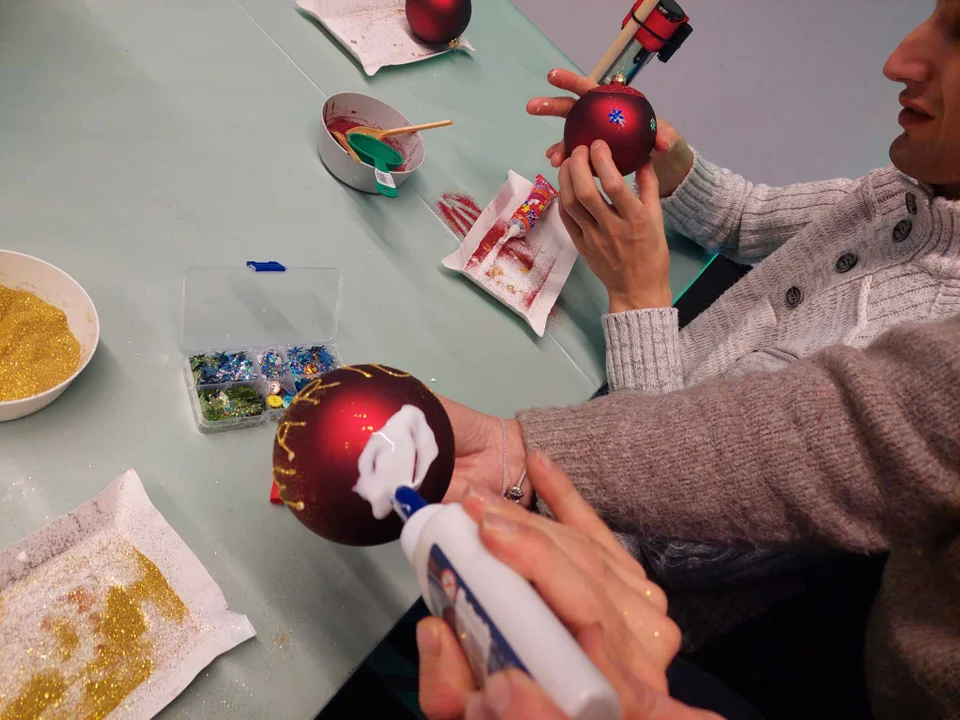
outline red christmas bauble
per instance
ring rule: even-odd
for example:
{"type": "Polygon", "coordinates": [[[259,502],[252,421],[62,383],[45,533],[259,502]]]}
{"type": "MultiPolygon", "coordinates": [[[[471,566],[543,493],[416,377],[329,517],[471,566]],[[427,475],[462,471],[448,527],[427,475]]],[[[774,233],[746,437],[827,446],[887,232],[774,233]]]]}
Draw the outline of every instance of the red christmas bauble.
{"type": "Polygon", "coordinates": [[[447,490],[454,468],[454,433],[445,410],[435,395],[417,379],[408,374],[385,366],[372,364],[346,367],[324,374],[297,394],[278,425],[273,454],[273,472],[283,501],[303,524],[322,537],[341,544],[367,546],[389,542],[399,537],[403,522],[392,512],[384,521],[375,519],[370,504],[352,490],[359,477],[358,460],[372,435],[380,430],[403,406],[412,405],[420,409],[434,436],[439,453],[430,465],[419,491],[427,502],[440,502],[447,490]]]}
{"type": "Polygon", "coordinates": [[[446,44],[460,37],[470,22],[472,11],[471,0],[406,0],[405,9],[408,21],[415,35],[425,43],[436,44],[446,44]]]}
{"type": "Polygon", "coordinates": [[[607,142],[618,170],[624,175],[633,173],[647,162],[654,147],[657,133],[657,122],[653,108],[643,94],[621,83],[617,82],[595,88],[582,96],[571,109],[567,117],[564,132],[564,142],[568,154],[581,145],[588,147],[599,138],[607,142]]]}

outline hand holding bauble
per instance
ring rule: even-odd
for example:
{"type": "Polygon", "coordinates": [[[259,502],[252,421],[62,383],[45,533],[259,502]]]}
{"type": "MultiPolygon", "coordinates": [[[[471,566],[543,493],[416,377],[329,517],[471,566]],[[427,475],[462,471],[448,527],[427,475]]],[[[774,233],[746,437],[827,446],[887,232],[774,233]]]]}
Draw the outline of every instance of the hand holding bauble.
{"type": "Polygon", "coordinates": [[[408,21],[414,33],[421,41],[431,44],[448,44],[460,37],[470,22],[472,11],[471,0],[406,0],[405,10],[408,21]]]}
{"type": "MultiPolygon", "coordinates": [[[[390,450],[390,439],[381,437],[387,422],[402,423],[409,414],[411,433],[431,434],[429,463],[418,462],[417,477],[404,478],[410,484],[420,480],[418,491],[428,503],[440,502],[448,489],[454,466],[454,438],[452,426],[440,401],[429,389],[411,375],[382,365],[371,364],[346,367],[324,374],[297,394],[278,425],[273,454],[273,472],[283,501],[303,524],[322,537],[341,544],[370,546],[398,539],[402,526],[400,519],[391,513],[383,520],[376,519],[370,504],[353,490],[360,477],[361,456],[372,439],[389,444],[377,450],[390,450]]],[[[416,454],[423,445],[416,445],[408,454],[416,454]]]]}
{"type": "Polygon", "coordinates": [[[578,146],[590,147],[595,140],[604,140],[609,147],[618,170],[624,175],[629,175],[644,165],[649,159],[657,137],[657,119],[652,107],[643,94],[622,83],[615,82],[610,84],[599,86],[584,94],[574,105],[567,116],[564,131],[564,144],[568,155],[578,146]]]}

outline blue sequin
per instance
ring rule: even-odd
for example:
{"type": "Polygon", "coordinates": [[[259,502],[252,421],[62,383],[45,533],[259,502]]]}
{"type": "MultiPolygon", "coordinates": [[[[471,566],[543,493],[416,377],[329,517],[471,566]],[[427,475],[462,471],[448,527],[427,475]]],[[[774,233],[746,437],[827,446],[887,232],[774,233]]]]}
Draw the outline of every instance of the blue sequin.
{"type": "Polygon", "coordinates": [[[281,355],[276,350],[268,350],[259,355],[260,370],[264,377],[268,379],[276,379],[284,376],[287,372],[287,366],[281,355]]]}
{"type": "Polygon", "coordinates": [[[292,347],[287,350],[287,355],[292,373],[298,377],[305,376],[310,379],[334,369],[340,365],[336,357],[326,346],[319,345],[307,347],[292,347]]]}
{"type": "Polygon", "coordinates": [[[190,357],[190,363],[195,381],[198,385],[206,385],[233,382],[250,382],[254,376],[253,365],[245,353],[240,353],[212,353],[190,357]]]}
{"type": "Polygon", "coordinates": [[[608,116],[610,124],[616,124],[622,127],[625,125],[625,119],[623,111],[615,108],[612,112],[610,112],[608,116]]]}

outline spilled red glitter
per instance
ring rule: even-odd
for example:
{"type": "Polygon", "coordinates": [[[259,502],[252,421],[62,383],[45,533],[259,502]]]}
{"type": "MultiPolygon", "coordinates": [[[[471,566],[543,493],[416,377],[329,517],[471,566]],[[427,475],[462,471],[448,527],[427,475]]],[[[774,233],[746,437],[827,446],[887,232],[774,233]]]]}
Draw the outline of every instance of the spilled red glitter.
{"type": "MultiPolygon", "coordinates": [[[[348,131],[363,125],[377,129],[382,129],[356,119],[344,116],[338,116],[328,120],[325,125],[331,133],[340,132],[346,135],[348,131]]],[[[402,155],[403,157],[403,150],[398,139],[394,137],[388,137],[382,141],[402,155]]],[[[394,170],[394,172],[400,172],[405,171],[406,158],[404,158],[404,163],[394,170]]],[[[356,114],[355,110],[350,113],[356,114]]]]}
{"type": "Polygon", "coordinates": [[[440,200],[435,204],[436,212],[459,238],[463,239],[479,218],[482,210],[473,198],[465,194],[454,192],[450,192],[442,195],[440,200]]]}
{"type": "Polygon", "coordinates": [[[509,226],[506,220],[498,219],[486,234],[475,251],[466,264],[466,269],[480,265],[483,261],[496,246],[508,231],[509,226]]]}

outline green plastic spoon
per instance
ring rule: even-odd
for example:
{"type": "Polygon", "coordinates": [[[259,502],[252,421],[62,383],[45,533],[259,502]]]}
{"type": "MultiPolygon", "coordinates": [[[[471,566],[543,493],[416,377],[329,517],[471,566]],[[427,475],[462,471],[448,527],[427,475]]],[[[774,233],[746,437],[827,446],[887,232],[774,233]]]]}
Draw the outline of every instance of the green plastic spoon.
{"type": "Polygon", "coordinates": [[[398,194],[395,183],[389,172],[403,164],[403,156],[387,144],[370,136],[357,133],[348,133],[347,138],[349,145],[355,150],[362,160],[375,168],[376,188],[385,197],[396,198],[398,194]]]}

